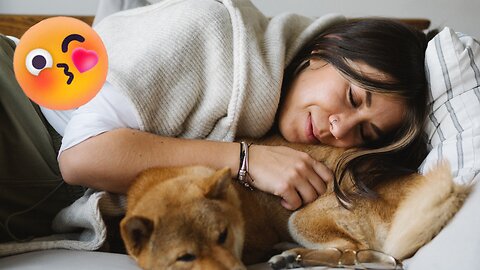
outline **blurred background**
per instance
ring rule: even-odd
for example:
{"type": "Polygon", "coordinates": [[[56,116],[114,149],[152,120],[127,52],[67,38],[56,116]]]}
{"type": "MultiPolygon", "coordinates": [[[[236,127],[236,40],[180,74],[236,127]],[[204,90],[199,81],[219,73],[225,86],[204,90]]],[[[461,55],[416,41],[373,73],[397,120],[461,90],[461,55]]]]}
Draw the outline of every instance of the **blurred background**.
{"type": "MultiPolygon", "coordinates": [[[[252,0],[261,11],[270,16],[284,12],[294,12],[311,16],[317,16],[332,12],[340,13],[350,17],[377,16],[411,18],[428,18],[431,22],[431,27],[441,28],[448,26],[458,31],[480,38],[480,0],[395,0],[312,0],[252,0]]],[[[100,0],[0,0],[0,14],[41,14],[50,15],[54,14],[71,15],[94,15],[100,0]]],[[[126,0],[110,0],[122,2],[126,0]]]]}

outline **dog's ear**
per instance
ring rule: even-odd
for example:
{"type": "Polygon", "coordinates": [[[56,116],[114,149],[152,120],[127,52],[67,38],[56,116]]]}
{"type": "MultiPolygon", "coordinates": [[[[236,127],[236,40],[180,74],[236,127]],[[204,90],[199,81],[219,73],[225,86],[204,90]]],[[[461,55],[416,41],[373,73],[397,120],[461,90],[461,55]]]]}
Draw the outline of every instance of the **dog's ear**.
{"type": "Polygon", "coordinates": [[[214,199],[222,199],[226,197],[226,193],[229,186],[231,182],[230,168],[224,168],[217,171],[211,176],[206,180],[206,184],[205,195],[207,198],[214,199]]]}
{"type": "Polygon", "coordinates": [[[126,248],[129,254],[134,256],[138,256],[148,241],[153,231],[154,226],[153,221],[147,218],[139,216],[131,216],[122,220],[120,225],[121,229],[121,235],[125,243],[126,248]]]}

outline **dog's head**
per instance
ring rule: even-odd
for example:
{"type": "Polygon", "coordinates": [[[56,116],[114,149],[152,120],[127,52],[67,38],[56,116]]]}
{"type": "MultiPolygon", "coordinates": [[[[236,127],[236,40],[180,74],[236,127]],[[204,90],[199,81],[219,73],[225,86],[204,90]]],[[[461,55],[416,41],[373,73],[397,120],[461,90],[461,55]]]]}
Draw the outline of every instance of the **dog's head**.
{"type": "Polygon", "coordinates": [[[147,170],[139,176],[129,192],[127,213],[121,224],[121,234],[128,252],[143,269],[245,269],[241,261],[241,255],[244,238],[244,223],[240,208],[240,201],[231,182],[230,169],[216,171],[203,167],[169,168],[171,169],[159,168],[147,170]]]}

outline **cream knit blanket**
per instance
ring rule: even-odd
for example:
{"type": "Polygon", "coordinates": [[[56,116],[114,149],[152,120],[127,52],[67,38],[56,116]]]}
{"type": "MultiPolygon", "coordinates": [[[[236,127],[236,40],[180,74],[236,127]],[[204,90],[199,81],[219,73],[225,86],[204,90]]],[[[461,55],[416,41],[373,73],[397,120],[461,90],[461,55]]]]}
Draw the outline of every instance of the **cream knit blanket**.
{"type": "MultiPolygon", "coordinates": [[[[289,63],[302,45],[330,25],[343,21],[344,17],[336,15],[327,15],[316,20],[293,14],[284,14],[268,19],[247,0],[167,0],[154,5],[121,12],[106,18],[96,27],[106,46],[109,57],[109,74],[107,79],[133,101],[142,118],[144,130],[158,134],[181,137],[232,140],[237,136],[257,137],[263,135],[272,125],[279,100],[284,67],[289,63]]],[[[37,250],[60,248],[83,250],[97,250],[105,242],[106,228],[103,218],[107,215],[120,215],[123,211],[124,196],[89,190],[84,196],[58,214],[53,223],[54,228],[59,234],[25,243],[12,243],[0,244],[0,256],[37,250]]]]}
{"type": "Polygon", "coordinates": [[[197,0],[172,0],[116,14],[101,21],[95,28],[105,44],[109,57],[109,72],[107,80],[114,85],[133,102],[140,115],[143,130],[161,135],[189,138],[203,138],[232,141],[235,136],[260,137],[272,127],[279,101],[284,68],[304,44],[327,27],[344,20],[343,16],[333,15],[325,16],[314,21],[310,18],[292,14],[281,15],[268,19],[248,0],[231,1],[197,0]]]}

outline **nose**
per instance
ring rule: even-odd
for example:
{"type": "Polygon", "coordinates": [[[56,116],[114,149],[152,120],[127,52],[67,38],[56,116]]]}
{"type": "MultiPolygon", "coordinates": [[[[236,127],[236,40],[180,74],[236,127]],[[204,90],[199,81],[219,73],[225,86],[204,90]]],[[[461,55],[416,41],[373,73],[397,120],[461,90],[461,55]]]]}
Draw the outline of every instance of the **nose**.
{"type": "Polygon", "coordinates": [[[333,136],[338,140],[351,140],[355,138],[355,128],[361,121],[359,114],[355,113],[350,113],[346,112],[348,113],[334,114],[329,116],[330,127],[330,131],[333,136]]]}

